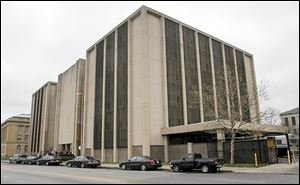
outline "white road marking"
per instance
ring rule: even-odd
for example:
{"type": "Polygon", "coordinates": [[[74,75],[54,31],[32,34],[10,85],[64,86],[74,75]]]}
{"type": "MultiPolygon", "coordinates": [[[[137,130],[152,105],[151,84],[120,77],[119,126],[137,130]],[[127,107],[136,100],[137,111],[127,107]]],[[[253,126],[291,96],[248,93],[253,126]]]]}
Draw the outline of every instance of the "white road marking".
{"type": "Polygon", "coordinates": [[[264,181],[254,181],[240,180],[236,180],[222,179],[216,179],[214,180],[225,181],[237,182],[241,182],[254,183],[267,183],[264,181]]]}

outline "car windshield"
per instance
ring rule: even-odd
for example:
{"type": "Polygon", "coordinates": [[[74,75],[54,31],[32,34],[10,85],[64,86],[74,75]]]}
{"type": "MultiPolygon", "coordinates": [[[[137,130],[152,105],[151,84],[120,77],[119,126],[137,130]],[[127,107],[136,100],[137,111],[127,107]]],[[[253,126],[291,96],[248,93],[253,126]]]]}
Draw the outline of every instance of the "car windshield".
{"type": "Polygon", "coordinates": [[[90,160],[94,160],[96,159],[90,156],[86,156],[87,159],[90,160]]]}
{"type": "Polygon", "coordinates": [[[144,156],[144,160],[152,160],[154,159],[148,156],[144,156]]]}

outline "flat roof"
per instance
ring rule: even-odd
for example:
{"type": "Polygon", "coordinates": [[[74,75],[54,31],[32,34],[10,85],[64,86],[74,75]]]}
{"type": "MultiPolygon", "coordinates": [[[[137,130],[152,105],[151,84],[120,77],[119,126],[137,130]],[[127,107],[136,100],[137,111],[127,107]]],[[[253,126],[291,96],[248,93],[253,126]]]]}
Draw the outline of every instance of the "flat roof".
{"type": "Polygon", "coordinates": [[[282,113],[281,112],[280,116],[289,115],[295,114],[299,114],[299,107],[282,113]]]}
{"type": "Polygon", "coordinates": [[[130,19],[133,19],[140,14],[140,12],[144,9],[150,13],[167,18],[168,19],[184,26],[200,33],[215,40],[225,44],[226,45],[243,52],[248,55],[252,57],[253,55],[250,53],[224,41],[213,36],[186,24],[160,12],[148,7],[144,5],[143,5],[123,21],[115,27],[109,32],[100,39],[97,42],[87,49],[87,52],[91,51],[95,46],[103,40],[114,31],[117,29],[130,19]]]}

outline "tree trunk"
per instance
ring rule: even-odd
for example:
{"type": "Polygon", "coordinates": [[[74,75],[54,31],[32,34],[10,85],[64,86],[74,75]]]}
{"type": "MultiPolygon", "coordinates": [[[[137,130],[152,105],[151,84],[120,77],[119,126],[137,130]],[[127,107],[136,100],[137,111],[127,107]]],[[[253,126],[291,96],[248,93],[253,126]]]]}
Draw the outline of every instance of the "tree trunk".
{"type": "Polygon", "coordinates": [[[235,134],[232,134],[231,142],[230,153],[230,164],[234,164],[234,148],[235,134]]]}

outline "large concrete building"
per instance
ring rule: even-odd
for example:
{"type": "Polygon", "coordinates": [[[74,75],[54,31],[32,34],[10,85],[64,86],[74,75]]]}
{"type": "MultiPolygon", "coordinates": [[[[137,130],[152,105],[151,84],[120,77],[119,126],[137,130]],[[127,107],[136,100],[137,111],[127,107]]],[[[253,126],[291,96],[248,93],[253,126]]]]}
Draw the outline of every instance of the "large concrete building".
{"type": "Polygon", "coordinates": [[[29,130],[30,114],[19,114],[21,115],[14,116],[4,121],[1,125],[1,156],[10,156],[16,153],[27,154],[28,150],[29,136],[29,130]]]}
{"type": "Polygon", "coordinates": [[[57,82],[48,82],[35,92],[32,96],[31,114],[30,125],[30,135],[29,146],[31,154],[36,154],[38,153],[43,154],[49,151],[49,150],[53,150],[54,144],[54,130],[55,120],[56,98],[56,94],[57,82]]]}
{"type": "Polygon", "coordinates": [[[55,121],[54,136],[54,151],[67,151],[72,153],[76,155],[80,154],[82,135],[82,129],[83,123],[82,119],[83,107],[84,84],[85,70],[85,59],[80,59],[67,70],[58,76],[57,90],[56,107],[55,121]]]}
{"type": "MultiPolygon", "coordinates": [[[[134,155],[148,155],[164,161],[168,161],[193,151],[200,152],[205,156],[211,156],[213,151],[222,151],[222,143],[225,138],[224,128],[214,120],[218,115],[216,96],[222,92],[217,89],[222,86],[238,86],[238,95],[234,101],[236,109],[241,109],[240,94],[255,94],[257,90],[253,60],[253,55],[245,51],[168,16],[147,7],[143,6],[135,12],[87,50],[86,58],[84,100],[82,154],[95,156],[103,161],[117,162],[128,158],[134,155]],[[201,106],[193,107],[190,102],[192,98],[189,92],[196,89],[201,106]],[[215,106],[213,115],[205,100],[210,95],[215,106]],[[214,91],[213,96],[202,89],[206,85],[214,91]],[[235,78],[237,83],[229,84],[227,79],[231,77],[235,78]],[[247,85],[238,83],[242,81],[247,85]],[[230,74],[225,73],[229,70],[230,74]]],[[[248,112],[241,116],[251,122],[255,122],[249,118],[259,118],[259,107],[257,102],[248,106],[248,112]]],[[[280,132],[284,130],[276,127],[264,127],[265,132],[280,132]]],[[[230,104],[228,104],[228,114],[230,114],[230,104]]]]}
{"type": "Polygon", "coordinates": [[[280,133],[286,132],[282,127],[266,126],[261,128],[259,122],[259,106],[256,98],[251,105],[240,100],[247,95],[256,94],[257,88],[252,54],[245,51],[152,9],[143,6],[135,12],[93,45],[86,52],[86,61],[81,59],[58,77],[58,83],[48,83],[33,95],[32,106],[32,135],[30,143],[32,153],[43,152],[50,150],[71,152],[76,155],[91,155],[105,162],[118,162],[129,158],[134,155],[147,155],[166,162],[180,157],[188,152],[200,152],[205,157],[223,156],[223,142],[226,136],[224,128],[215,120],[219,117],[226,118],[233,114],[233,109],[244,120],[251,123],[251,128],[258,136],[265,132],[280,133]],[[225,114],[219,101],[218,95],[226,99],[225,114]],[[234,99],[231,103],[226,95],[230,93],[232,89],[236,89],[234,99]],[[193,101],[196,96],[199,106],[195,106],[193,101]],[[246,107],[246,111],[242,111],[242,107],[246,107]],[[207,105],[213,103],[213,108],[207,105]]]}

